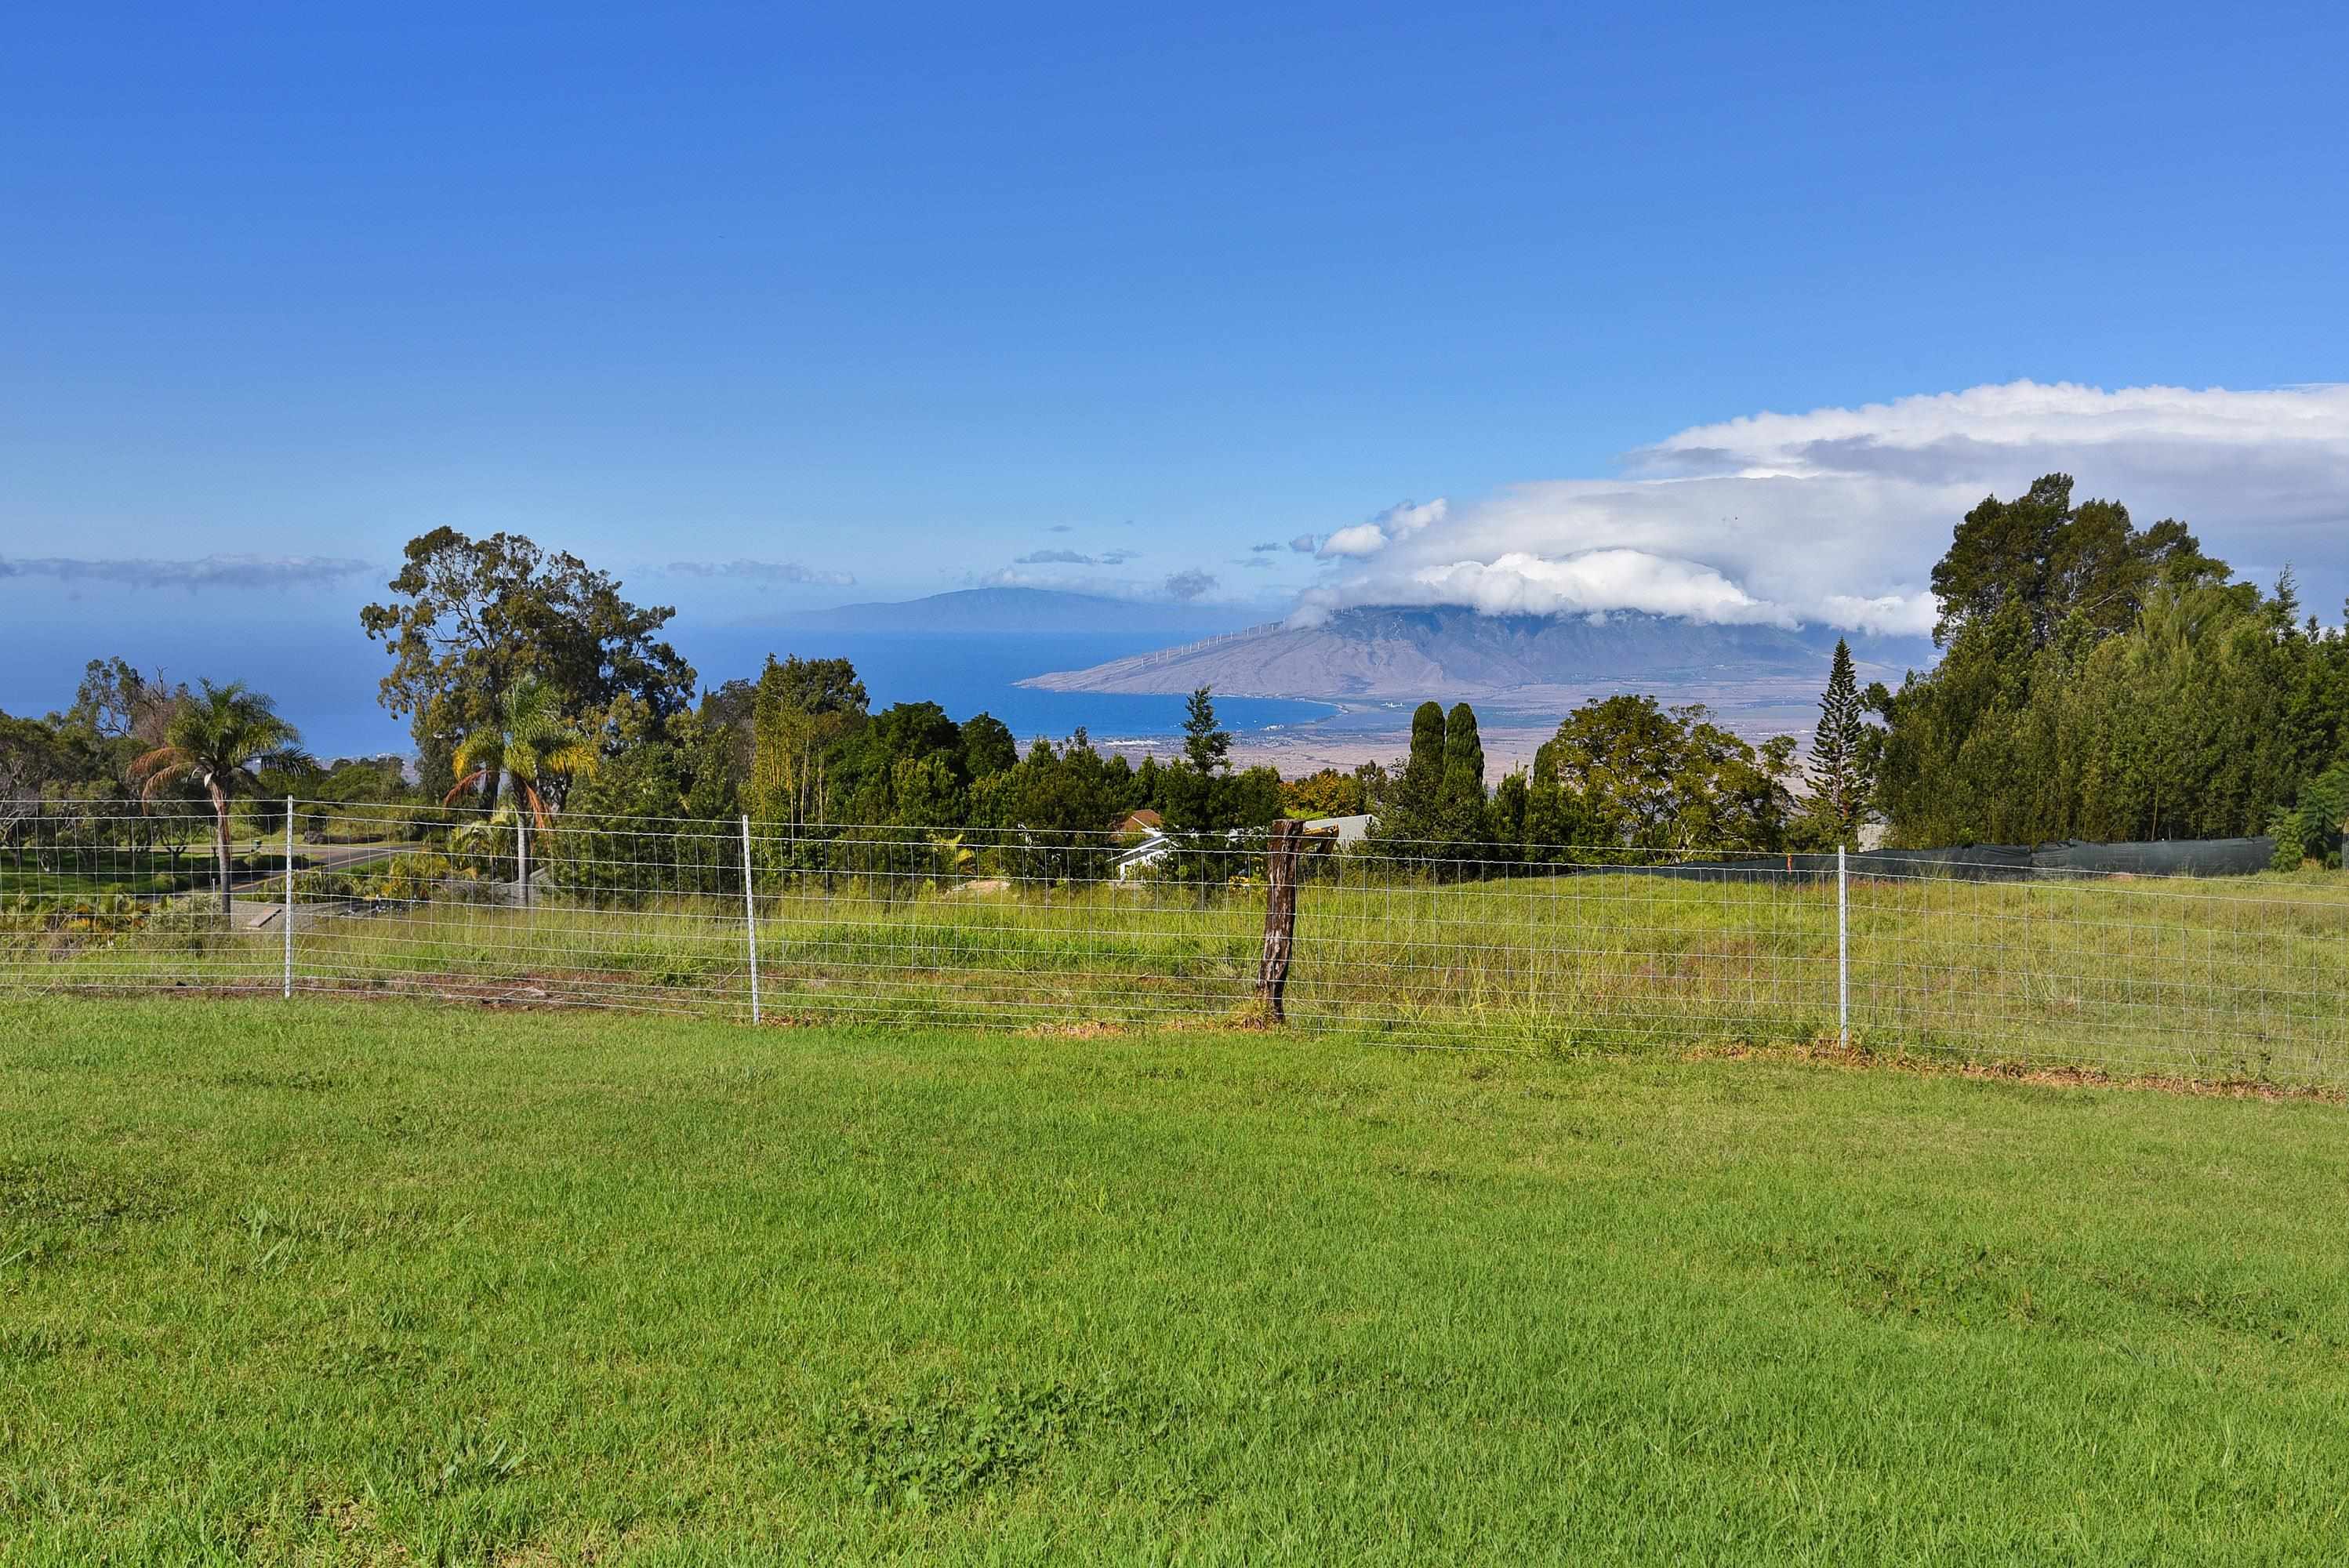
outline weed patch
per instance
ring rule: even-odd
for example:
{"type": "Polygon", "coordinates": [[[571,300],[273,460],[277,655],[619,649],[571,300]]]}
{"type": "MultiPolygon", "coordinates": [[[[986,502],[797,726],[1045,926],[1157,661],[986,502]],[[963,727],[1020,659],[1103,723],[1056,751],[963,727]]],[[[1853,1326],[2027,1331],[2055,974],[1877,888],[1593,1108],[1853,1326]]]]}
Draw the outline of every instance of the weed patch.
{"type": "Polygon", "coordinates": [[[0,1161],[0,1221],[11,1225],[106,1229],[129,1222],[166,1218],[181,1205],[170,1183],[154,1174],[132,1174],[54,1156],[45,1160],[0,1161]]]}
{"type": "Polygon", "coordinates": [[[1134,1431],[1163,1430],[1171,1414],[1151,1419],[1130,1396],[1054,1382],[1041,1385],[1005,1384],[977,1392],[946,1387],[904,1400],[875,1399],[860,1392],[816,1412],[811,1424],[829,1461],[863,1499],[874,1506],[923,1511],[954,1504],[984,1489],[1015,1484],[1060,1450],[1096,1429],[1113,1428],[1134,1431]]]}

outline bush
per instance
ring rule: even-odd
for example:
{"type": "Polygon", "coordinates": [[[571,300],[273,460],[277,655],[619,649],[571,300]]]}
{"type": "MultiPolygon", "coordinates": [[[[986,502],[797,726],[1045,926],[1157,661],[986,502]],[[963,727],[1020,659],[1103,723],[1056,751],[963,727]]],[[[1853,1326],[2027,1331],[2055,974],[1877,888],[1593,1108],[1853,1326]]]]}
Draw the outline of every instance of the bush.
{"type": "Polygon", "coordinates": [[[2277,844],[2271,865],[2278,871],[2296,871],[2311,860],[2333,870],[2341,867],[2344,819],[2349,819],[2349,764],[2336,764],[2302,787],[2295,805],[2276,814],[2268,827],[2277,844]]]}

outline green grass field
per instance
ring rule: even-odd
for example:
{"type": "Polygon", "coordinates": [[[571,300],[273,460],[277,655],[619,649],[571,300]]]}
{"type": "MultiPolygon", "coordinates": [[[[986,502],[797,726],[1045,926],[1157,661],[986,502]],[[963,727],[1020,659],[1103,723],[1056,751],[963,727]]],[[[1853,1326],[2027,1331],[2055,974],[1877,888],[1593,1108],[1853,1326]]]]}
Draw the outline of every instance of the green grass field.
{"type": "Polygon", "coordinates": [[[2210,1098],[1655,1053],[1577,1059],[1397,1051],[1345,1037],[1202,1032],[1092,1036],[823,1030],[382,1003],[50,1000],[0,1007],[0,1563],[1014,1562],[2299,1563],[2336,1561],[2349,1534],[2349,1141],[2337,1103],[2210,1098]]]}

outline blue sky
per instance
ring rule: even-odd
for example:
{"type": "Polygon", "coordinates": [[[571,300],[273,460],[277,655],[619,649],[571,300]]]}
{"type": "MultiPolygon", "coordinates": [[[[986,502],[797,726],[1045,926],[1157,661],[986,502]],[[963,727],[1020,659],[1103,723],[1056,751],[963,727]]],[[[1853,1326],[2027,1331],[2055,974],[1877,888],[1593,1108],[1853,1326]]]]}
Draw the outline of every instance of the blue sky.
{"type": "MultiPolygon", "coordinates": [[[[261,620],[357,640],[353,610],[408,536],[438,524],[529,531],[713,622],[1000,578],[1288,606],[1402,593],[1485,603],[1659,604],[1711,572],[1689,603],[1753,617],[1908,618],[1958,496],[2022,482],[2043,459],[2153,516],[2175,510],[2251,569],[2292,560],[2333,614],[2349,423],[2340,399],[2111,403],[2120,388],[2290,389],[2344,377],[2349,239],[2337,88],[2349,35],[2337,7],[1689,8],[1629,12],[1352,5],[1322,9],[614,8],[82,7],[16,16],[0,80],[0,658],[23,669],[116,650],[153,630],[261,620]],[[1768,411],[1820,418],[1764,454],[1688,435],[1768,411]],[[1881,464],[1803,469],[1826,429],[1871,450],[1909,442],[1898,494],[1881,464]],[[1767,576],[1833,515],[1849,537],[1803,593],[1767,576]],[[1444,497],[1441,527],[1381,529],[1385,563],[1327,542],[1444,497]],[[753,579],[670,572],[667,566],[763,562],[753,579]],[[1715,466],[1657,469],[1655,454],[1702,448],[1715,466]]],[[[0,682],[0,706],[38,706],[23,677],[0,682]]]]}

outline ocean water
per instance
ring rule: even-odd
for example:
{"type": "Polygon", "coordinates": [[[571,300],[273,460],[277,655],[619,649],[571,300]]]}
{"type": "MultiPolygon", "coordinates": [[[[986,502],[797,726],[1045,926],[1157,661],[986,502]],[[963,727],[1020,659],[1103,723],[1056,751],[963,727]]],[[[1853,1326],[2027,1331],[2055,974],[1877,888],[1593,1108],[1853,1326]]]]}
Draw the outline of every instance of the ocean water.
{"type": "MultiPolygon", "coordinates": [[[[1038,734],[1058,739],[1083,726],[1095,741],[1174,734],[1180,730],[1187,698],[1183,696],[1124,696],[1041,691],[1017,686],[1021,678],[1052,671],[1081,668],[1164,646],[1164,636],[1102,634],[794,634],[790,647],[777,646],[774,634],[728,630],[678,639],[709,686],[735,674],[754,677],[768,653],[847,657],[856,665],[875,710],[898,701],[936,701],[958,721],[983,710],[1008,724],[1024,746],[1038,734]]],[[[1295,700],[1238,697],[1217,699],[1217,715],[1226,727],[1239,733],[1309,723],[1334,711],[1329,704],[1295,700]]]]}
{"type": "MultiPolygon", "coordinates": [[[[377,686],[389,662],[381,646],[347,624],[285,624],[248,617],[222,624],[49,624],[0,627],[0,711],[36,715],[68,706],[87,660],[119,654],[172,680],[242,679],[275,698],[314,754],[325,757],[409,750],[407,727],[377,704],[377,686]]],[[[875,709],[898,701],[935,700],[958,721],[984,710],[1009,724],[1023,747],[1037,735],[1061,738],[1081,725],[1097,740],[1178,733],[1186,699],[1180,696],[1102,696],[1037,691],[1015,685],[1023,676],[1094,665],[1164,645],[1161,635],[839,634],[679,626],[670,639],[693,665],[704,687],[758,674],[767,654],[848,657],[856,665],[875,709]]],[[[1216,704],[1226,727],[1243,733],[1307,723],[1331,713],[1329,704],[1231,697],[1216,704]]]]}

